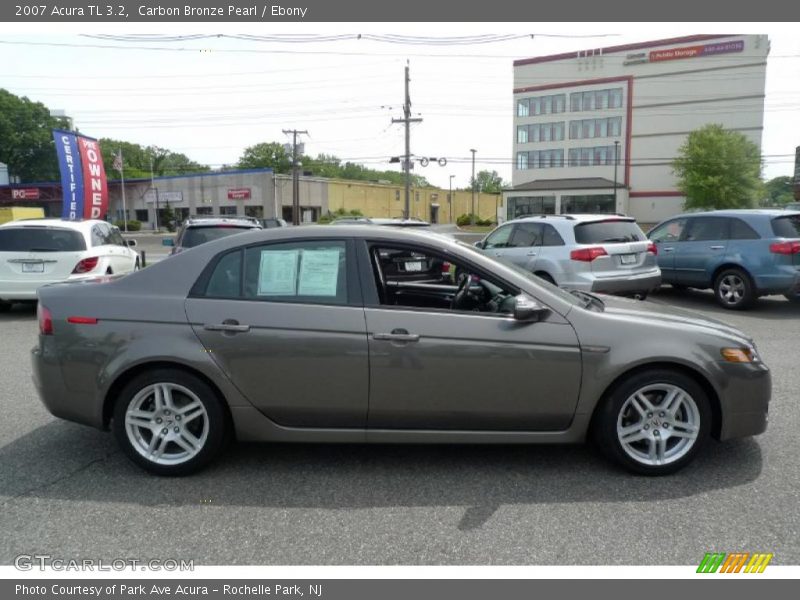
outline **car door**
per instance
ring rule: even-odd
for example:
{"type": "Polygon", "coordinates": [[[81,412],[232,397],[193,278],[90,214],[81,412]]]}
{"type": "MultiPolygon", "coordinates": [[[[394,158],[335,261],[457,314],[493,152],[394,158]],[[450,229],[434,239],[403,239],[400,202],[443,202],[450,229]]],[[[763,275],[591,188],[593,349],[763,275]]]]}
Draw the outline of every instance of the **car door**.
{"type": "Polygon", "coordinates": [[[114,270],[115,273],[128,273],[134,270],[135,265],[137,258],[137,253],[128,246],[120,231],[117,227],[111,226],[110,240],[115,247],[114,252],[115,263],[114,270]]]}
{"type": "Polygon", "coordinates": [[[504,256],[509,245],[510,239],[514,229],[514,223],[510,223],[502,225],[489,234],[480,244],[485,253],[491,256],[498,257],[504,256]]]}
{"type": "MultiPolygon", "coordinates": [[[[383,278],[375,253],[388,249],[377,243],[364,243],[358,261],[371,266],[362,276],[365,296],[365,313],[370,355],[370,403],[368,425],[370,429],[482,430],[564,430],[572,420],[580,388],[581,358],[576,334],[567,321],[553,312],[545,321],[523,324],[508,315],[389,304],[376,289],[391,283],[383,278]]],[[[493,280],[493,275],[449,255],[448,259],[460,269],[472,273],[485,282],[502,283],[493,280]]],[[[417,245],[413,251],[437,258],[436,251],[417,245]]],[[[509,298],[513,300],[514,290],[508,288],[509,298]]]]}
{"type": "Polygon", "coordinates": [[[729,221],[728,217],[706,216],[690,217],[680,240],[675,246],[674,259],[674,276],[676,281],[686,285],[707,286],[711,285],[711,276],[715,269],[724,262],[729,236],[729,221]]]}
{"type": "Polygon", "coordinates": [[[541,223],[527,222],[520,222],[515,225],[509,240],[507,246],[503,251],[502,257],[510,261],[519,266],[532,272],[535,270],[538,258],[541,251],[543,227],[541,223]]]}
{"type": "Polygon", "coordinates": [[[657,262],[662,274],[662,280],[667,283],[671,282],[680,283],[675,280],[675,253],[685,227],[687,222],[687,218],[681,217],[664,222],[656,227],[648,233],[648,238],[657,245],[657,262]]]}
{"type": "Polygon", "coordinates": [[[279,425],[298,427],[330,427],[363,428],[366,423],[368,395],[368,350],[363,308],[351,241],[319,239],[256,245],[227,252],[210,265],[186,302],[186,314],[196,334],[219,367],[248,400],[279,425]]]}

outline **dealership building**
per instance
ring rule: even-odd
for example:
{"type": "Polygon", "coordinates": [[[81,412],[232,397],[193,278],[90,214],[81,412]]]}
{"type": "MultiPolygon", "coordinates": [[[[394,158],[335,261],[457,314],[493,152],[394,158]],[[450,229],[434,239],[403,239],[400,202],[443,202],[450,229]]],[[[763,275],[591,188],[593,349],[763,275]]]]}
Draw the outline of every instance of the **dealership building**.
{"type": "Polygon", "coordinates": [[[721,124],[725,129],[741,133],[760,147],[763,127],[766,66],[770,43],[766,35],[698,35],[517,60],[514,64],[513,186],[504,192],[503,213],[508,220],[529,214],[552,214],[592,212],[629,214],[642,223],[654,223],[681,211],[685,198],[678,189],[671,165],[690,132],[709,124],[721,124]]]}

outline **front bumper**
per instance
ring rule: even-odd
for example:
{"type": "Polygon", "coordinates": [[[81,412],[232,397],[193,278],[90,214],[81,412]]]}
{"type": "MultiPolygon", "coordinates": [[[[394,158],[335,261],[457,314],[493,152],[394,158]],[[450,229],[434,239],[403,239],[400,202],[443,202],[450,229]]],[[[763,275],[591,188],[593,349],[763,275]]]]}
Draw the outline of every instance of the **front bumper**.
{"type": "Polygon", "coordinates": [[[767,429],[768,409],[772,387],[770,370],[763,363],[747,364],[720,363],[724,387],[720,393],[721,415],[721,425],[719,439],[724,440],[761,434],[767,429]]]}

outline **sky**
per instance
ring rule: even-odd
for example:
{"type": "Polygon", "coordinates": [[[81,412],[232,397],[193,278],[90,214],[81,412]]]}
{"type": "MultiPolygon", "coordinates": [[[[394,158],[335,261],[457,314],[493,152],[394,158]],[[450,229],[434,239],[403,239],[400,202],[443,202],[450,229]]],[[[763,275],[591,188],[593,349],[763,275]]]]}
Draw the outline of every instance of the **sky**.
{"type": "Polygon", "coordinates": [[[800,142],[800,39],[793,24],[591,23],[435,23],[235,24],[103,24],[101,34],[96,24],[35,24],[0,25],[0,87],[67,113],[84,134],[167,148],[213,168],[235,164],[245,147],[266,141],[289,142],[282,129],[308,130],[302,140],[307,154],[324,153],[379,169],[400,169],[387,160],[404,152],[404,127],[390,120],[402,117],[405,64],[410,65],[412,116],[424,119],[410,130],[412,155],[448,159],[448,165],[415,166],[414,172],[447,189],[452,174],[454,188],[467,187],[471,171],[471,149],[476,149],[476,170],[497,170],[506,182],[511,180],[514,59],[699,33],[767,33],[770,39],[762,149],[765,178],[792,174],[795,148],[800,142]],[[428,43],[409,44],[337,39],[327,42],[242,40],[224,36],[291,34],[341,35],[362,33],[425,36],[428,43]],[[440,38],[489,34],[513,37],[498,43],[443,45],[440,38]],[[106,36],[184,36],[176,41],[110,38],[106,36]],[[196,34],[214,36],[195,40],[184,37],[196,34]]]}

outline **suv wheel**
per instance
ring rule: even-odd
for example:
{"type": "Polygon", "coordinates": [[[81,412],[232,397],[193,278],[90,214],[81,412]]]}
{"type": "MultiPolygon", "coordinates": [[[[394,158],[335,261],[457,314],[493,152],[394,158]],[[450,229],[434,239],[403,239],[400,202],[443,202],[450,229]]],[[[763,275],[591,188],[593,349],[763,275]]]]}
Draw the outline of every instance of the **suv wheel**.
{"type": "Polygon", "coordinates": [[[0,301],[0,313],[11,311],[10,310],[12,306],[12,303],[1,300],[0,301]]]}
{"type": "Polygon", "coordinates": [[[648,475],[662,475],[672,473],[682,468],[693,459],[709,435],[711,424],[711,412],[708,398],[700,386],[691,378],[679,372],[661,369],[652,369],[635,375],[614,390],[600,409],[594,433],[601,448],[608,457],[634,473],[648,475]]]}
{"type": "Polygon", "coordinates": [[[715,297],[718,303],[725,308],[729,309],[740,310],[748,308],[753,304],[756,298],[751,280],[748,274],[743,270],[736,268],[730,268],[722,271],[718,274],[714,282],[714,291],[715,297]]]}
{"type": "Polygon", "coordinates": [[[146,470],[159,475],[186,475],[201,469],[220,453],[226,440],[227,416],[214,391],[196,376],[174,369],[158,369],[138,375],[124,387],[116,403],[113,418],[113,431],[119,443],[130,459],[146,470]]]}

